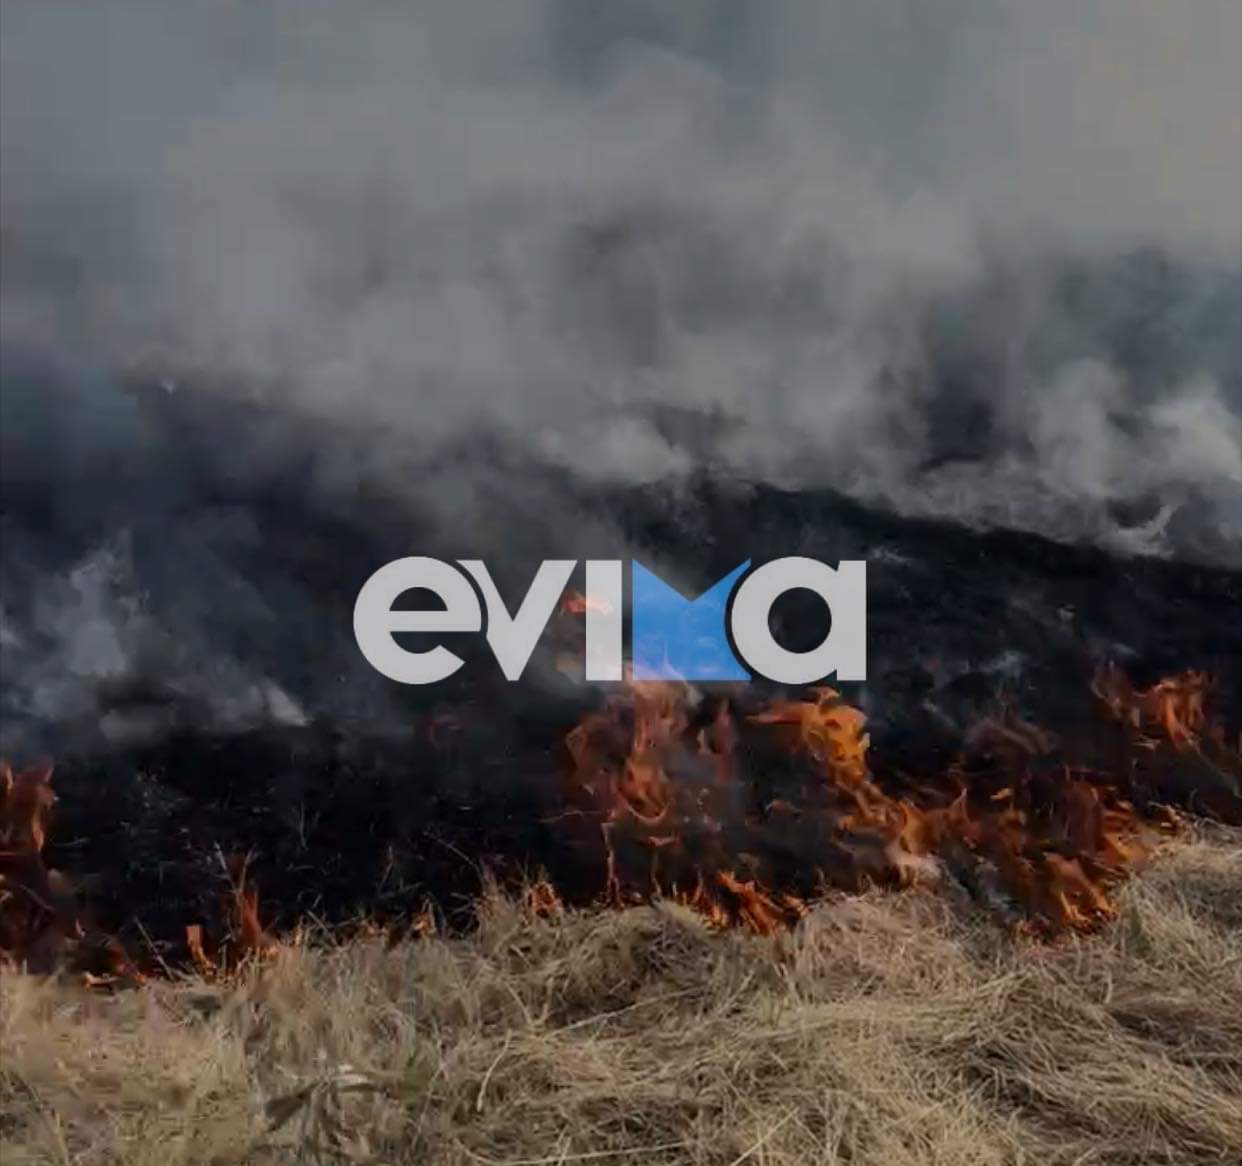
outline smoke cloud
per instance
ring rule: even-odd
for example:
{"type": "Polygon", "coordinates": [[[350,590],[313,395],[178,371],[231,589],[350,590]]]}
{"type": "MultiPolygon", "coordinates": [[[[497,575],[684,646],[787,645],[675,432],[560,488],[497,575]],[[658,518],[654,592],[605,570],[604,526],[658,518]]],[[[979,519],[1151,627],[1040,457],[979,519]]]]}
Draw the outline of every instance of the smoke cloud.
{"type": "MultiPolygon", "coordinates": [[[[533,462],[601,482],[671,482],[702,469],[732,479],[829,488],[899,511],[1101,543],[1116,550],[1242,563],[1242,10],[1236,2],[915,0],[529,1],[451,4],[10,0],[4,7],[1,99],[5,492],[44,507],[41,531],[25,521],[6,558],[8,640],[47,643],[21,582],[59,571],[64,608],[99,630],[73,675],[125,670],[145,615],[125,610],[133,528],[163,523],[210,478],[247,489],[292,472],[326,508],[346,511],[361,491],[435,508],[445,523],[487,531],[494,464],[469,452],[483,436],[533,462]],[[152,421],[150,394],[252,409],[244,432],[195,403],[178,427],[152,421]]],[[[298,715],[260,679],[243,685],[253,706],[298,715]]],[[[244,531],[211,545],[245,546],[244,531]]]]}

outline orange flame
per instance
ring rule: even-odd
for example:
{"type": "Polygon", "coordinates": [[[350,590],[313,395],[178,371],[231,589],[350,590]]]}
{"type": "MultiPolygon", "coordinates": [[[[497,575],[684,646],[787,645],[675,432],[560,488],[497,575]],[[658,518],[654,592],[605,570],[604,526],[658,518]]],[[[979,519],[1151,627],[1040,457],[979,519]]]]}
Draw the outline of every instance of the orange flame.
{"type": "Polygon", "coordinates": [[[53,767],[49,762],[17,773],[5,762],[0,761],[0,965],[24,966],[33,971],[47,971],[67,961],[77,968],[88,986],[109,986],[119,983],[140,983],[143,978],[114,939],[88,930],[79,917],[69,881],[47,865],[44,854],[49,817],[57,800],[51,786],[53,767]]]}
{"type": "MultiPolygon", "coordinates": [[[[806,699],[779,699],[740,720],[723,700],[706,722],[695,691],[682,683],[634,683],[567,735],[574,790],[595,810],[602,834],[609,897],[616,902],[669,894],[699,911],[712,923],[734,922],[763,934],[795,919],[806,906],[801,888],[811,870],[821,885],[909,884],[954,878],[1023,929],[1044,934],[1090,930],[1116,914],[1111,890],[1177,822],[1170,812],[1138,813],[1115,779],[1092,771],[1047,764],[1054,737],[1013,717],[983,721],[967,738],[963,755],[936,781],[915,789],[899,774],[878,775],[871,769],[864,715],[829,688],[814,689],[806,699]],[[755,805],[756,780],[741,777],[737,745],[748,724],[784,737],[783,757],[810,763],[818,780],[793,799],[781,796],[755,805]],[[792,876],[764,854],[793,844],[772,831],[780,823],[800,823],[801,837],[817,839],[792,876]],[[740,858],[750,867],[745,878],[736,872],[740,858]]],[[[1189,748],[1206,727],[1206,676],[1188,672],[1137,695],[1116,685],[1096,688],[1114,697],[1136,730],[1189,748]]]]}
{"type": "MultiPolygon", "coordinates": [[[[1113,890],[1180,821],[1170,810],[1137,808],[1127,793],[1134,775],[1050,763],[1054,737],[1009,715],[986,719],[967,735],[961,755],[934,778],[918,781],[874,763],[864,715],[827,686],[741,714],[733,706],[741,697],[708,699],[686,683],[632,681],[566,735],[572,799],[584,805],[602,843],[607,900],[618,905],[664,896],[696,910],[711,926],[739,926],[764,935],[794,924],[807,910],[808,897],[826,886],[938,884],[952,879],[1018,929],[1046,936],[1093,929],[1116,914],[1113,890]]],[[[41,970],[66,962],[79,966],[91,986],[142,981],[118,943],[82,925],[67,884],[43,857],[54,802],[49,764],[18,773],[0,762],[0,962],[41,970]]],[[[1092,690],[1141,750],[1173,749],[1194,760],[1242,761],[1207,715],[1208,676],[1186,671],[1140,691],[1111,667],[1096,676],[1092,690]]],[[[186,952],[201,974],[215,978],[273,947],[244,858],[224,862],[230,878],[226,942],[209,946],[198,923],[185,928],[186,952]]],[[[527,887],[524,904],[533,915],[556,916],[566,909],[559,889],[544,878],[527,887]]],[[[435,932],[435,916],[426,905],[412,922],[388,933],[391,939],[435,932]]]]}
{"type": "Polygon", "coordinates": [[[1103,701],[1118,719],[1127,723],[1138,732],[1140,742],[1150,749],[1162,738],[1181,749],[1196,749],[1207,726],[1206,702],[1211,683],[1206,673],[1192,670],[1161,680],[1147,690],[1135,690],[1126,675],[1113,665],[1098,671],[1092,686],[1094,694],[1103,701]]]}
{"type": "Polygon", "coordinates": [[[585,595],[575,590],[569,590],[561,601],[561,612],[570,615],[582,615],[589,611],[594,611],[604,614],[610,614],[613,610],[612,606],[607,600],[585,595]]]}

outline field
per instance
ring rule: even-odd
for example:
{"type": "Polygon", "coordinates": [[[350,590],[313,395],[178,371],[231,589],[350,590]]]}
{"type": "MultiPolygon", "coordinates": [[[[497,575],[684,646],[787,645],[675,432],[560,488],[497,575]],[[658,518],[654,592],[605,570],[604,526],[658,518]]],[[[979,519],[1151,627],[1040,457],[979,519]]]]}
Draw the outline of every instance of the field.
{"type": "Polygon", "coordinates": [[[72,983],[13,973],[3,976],[1,1124],[7,1164],[399,1163],[452,1164],[655,1163],[892,1166],[1022,1163],[1107,1164],[1239,1162],[1242,1152],[1242,836],[1209,826],[1166,848],[1119,893],[1119,917],[1100,933],[1047,943],[1005,933],[962,895],[876,892],[823,899],[794,930],[768,938],[714,929],[680,906],[543,913],[495,891],[482,899],[474,933],[387,944],[382,938],[310,936],[282,943],[269,957],[219,981],[176,975],[108,995],[72,983]]]}

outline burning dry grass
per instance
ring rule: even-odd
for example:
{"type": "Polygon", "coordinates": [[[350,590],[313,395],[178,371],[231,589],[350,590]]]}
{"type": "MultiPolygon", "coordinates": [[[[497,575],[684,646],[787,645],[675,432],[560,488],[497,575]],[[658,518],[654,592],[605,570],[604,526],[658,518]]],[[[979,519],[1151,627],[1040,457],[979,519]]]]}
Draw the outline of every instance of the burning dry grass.
{"type": "Polygon", "coordinates": [[[1038,764],[1045,736],[1030,726],[989,721],[971,736],[973,749],[933,787],[886,788],[869,767],[862,715],[825,689],[813,700],[777,702],[748,719],[688,703],[679,687],[635,688],[569,734],[575,790],[586,797],[605,850],[609,885],[601,908],[569,911],[547,881],[515,895],[486,891],[472,933],[443,938],[412,920],[403,937],[364,928],[351,939],[268,936],[242,865],[231,871],[229,943],[204,948],[202,927],[188,924],[186,968],[147,981],[116,945],[92,948],[66,884],[43,861],[49,771],[0,772],[0,951],[10,967],[62,971],[58,979],[10,971],[2,981],[0,1124],[16,1162],[204,1164],[306,1162],[529,1164],[611,1161],[658,1163],[1060,1163],[1237,1162],[1242,1154],[1242,832],[1210,824],[1169,841],[1162,804],[1125,796],[1182,763],[1229,782],[1238,753],[1204,713],[1205,679],[1192,673],[1141,692],[1106,674],[1095,692],[1123,729],[1116,763],[1105,772],[1038,764]],[[794,735],[774,758],[811,756],[797,806],[778,796],[742,812],[738,738],[749,723],[794,735]],[[814,874],[825,865],[859,894],[793,892],[779,862],[782,844],[814,874]],[[809,822],[816,845],[787,845],[809,822]]]}
{"type": "Polygon", "coordinates": [[[286,943],[227,985],[180,977],[109,996],[18,973],[3,977],[3,1123],[8,1163],[276,1163],[280,1162],[503,1163],[899,1164],[1237,1162],[1242,1151],[1242,836],[1216,828],[1175,844],[1119,893],[1119,918],[1098,934],[1048,945],[1002,932],[968,897],[878,891],[823,901],[792,929],[769,937],[714,930],[685,906],[655,904],[622,911],[546,912],[495,892],[483,900],[476,934],[387,945],[378,937],[337,944],[286,943]]]}
{"type": "Polygon", "coordinates": [[[929,779],[872,769],[865,715],[830,688],[819,688],[796,699],[777,699],[741,717],[725,702],[702,701],[689,685],[636,682],[581,722],[565,741],[573,763],[571,793],[586,820],[599,821],[606,859],[608,894],[616,904],[646,900],[654,892],[686,903],[718,923],[738,923],[762,935],[792,923],[805,911],[809,876],[840,889],[937,883],[947,876],[967,881],[1010,922],[1034,933],[1090,932],[1117,914],[1112,890],[1148,858],[1179,819],[1152,795],[1132,753],[1150,753],[1162,769],[1173,754],[1212,766],[1215,755],[1242,775],[1241,757],[1205,712],[1209,678],[1195,671],[1169,678],[1146,691],[1135,690],[1122,673],[1107,669],[1097,678],[1095,696],[1121,728],[1120,749],[1104,770],[1072,765],[1057,752],[1057,737],[1011,715],[984,719],[967,734],[957,759],[929,779]],[[778,774],[792,758],[801,758],[802,779],[780,787],[740,775],[744,755],[764,756],[758,771],[778,774]],[[776,740],[744,740],[750,726],[759,726],[776,740]]]}

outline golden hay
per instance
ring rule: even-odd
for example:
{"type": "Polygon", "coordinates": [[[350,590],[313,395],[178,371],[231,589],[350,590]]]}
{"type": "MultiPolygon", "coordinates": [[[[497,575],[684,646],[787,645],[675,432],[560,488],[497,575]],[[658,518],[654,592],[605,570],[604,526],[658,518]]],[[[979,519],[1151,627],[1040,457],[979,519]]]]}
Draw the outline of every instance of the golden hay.
{"type": "Polygon", "coordinates": [[[711,931],[690,910],[667,904],[621,911],[542,913],[495,893],[483,900],[477,934],[385,946],[380,938],[286,944],[227,986],[187,978],[105,996],[44,978],[8,973],[0,986],[0,1127],[7,1166],[25,1163],[180,1164],[364,1162],[462,1165],[581,1162],[889,1166],[1031,1163],[1233,1163],[1242,1155],[1242,836],[1214,828],[1169,850],[1120,893],[1121,917],[1101,934],[1048,945],[1006,936],[968,903],[915,892],[835,898],[818,904],[794,931],[769,938],[711,931]]]}

